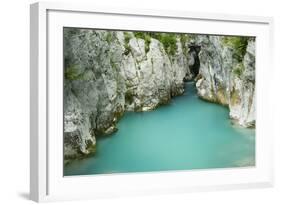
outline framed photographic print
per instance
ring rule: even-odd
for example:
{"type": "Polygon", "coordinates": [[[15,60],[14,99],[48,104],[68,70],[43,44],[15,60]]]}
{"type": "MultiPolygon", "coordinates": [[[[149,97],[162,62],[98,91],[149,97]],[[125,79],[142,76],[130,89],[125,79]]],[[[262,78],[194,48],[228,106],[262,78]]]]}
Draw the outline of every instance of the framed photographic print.
{"type": "Polygon", "coordinates": [[[272,58],[272,19],[268,17],[260,17],[197,13],[178,11],[164,11],[129,9],[97,8],[93,5],[87,5],[60,3],[37,3],[31,5],[31,152],[31,199],[37,201],[63,200],[157,193],[164,193],[272,186],[272,140],[270,104],[269,97],[270,73],[272,58]]]}

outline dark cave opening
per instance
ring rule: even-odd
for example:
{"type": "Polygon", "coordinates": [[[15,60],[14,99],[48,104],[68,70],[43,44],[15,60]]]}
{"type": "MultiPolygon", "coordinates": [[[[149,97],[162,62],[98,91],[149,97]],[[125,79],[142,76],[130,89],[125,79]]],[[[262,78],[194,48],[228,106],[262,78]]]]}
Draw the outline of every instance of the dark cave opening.
{"type": "Polygon", "coordinates": [[[190,55],[189,66],[190,72],[192,76],[191,78],[192,80],[196,79],[197,75],[198,76],[200,68],[200,62],[199,55],[201,48],[201,46],[193,44],[189,45],[189,57],[190,55]]]}

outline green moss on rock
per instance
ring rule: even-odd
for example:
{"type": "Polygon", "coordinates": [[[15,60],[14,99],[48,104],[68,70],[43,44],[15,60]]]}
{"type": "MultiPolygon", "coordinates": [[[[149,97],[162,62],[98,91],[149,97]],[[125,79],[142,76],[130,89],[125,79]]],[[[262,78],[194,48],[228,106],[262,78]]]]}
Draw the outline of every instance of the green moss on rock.
{"type": "Polygon", "coordinates": [[[65,79],[72,80],[77,80],[83,78],[83,74],[79,73],[79,70],[77,66],[75,65],[70,65],[70,66],[66,68],[64,73],[65,79]]]}
{"type": "Polygon", "coordinates": [[[131,48],[130,47],[129,42],[131,38],[131,36],[128,32],[124,32],[124,45],[125,49],[124,54],[127,55],[131,52],[131,48]]]}
{"type": "Polygon", "coordinates": [[[229,47],[233,49],[234,50],[233,55],[233,57],[239,61],[239,62],[243,62],[242,61],[246,52],[247,47],[249,38],[248,37],[234,36],[227,36],[222,38],[222,41],[224,45],[229,47]]]}
{"type": "Polygon", "coordinates": [[[113,40],[114,38],[114,33],[109,31],[108,31],[106,35],[106,39],[105,39],[109,45],[113,40]]]}
{"type": "MultiPolygon", "coordinates": [[[[145,40],[145,51],[148,52],[149,50],[149,46],[152,38],[156,39],[161,42],[167,54],[171,56],[175,55],[175,54],[177,50],[177,36],[184,36],[185,34],[166,33],[150,32],[134,32],[134,34],[136,38],[140,38],[145,40]]],[[[186,37],[183,37],[183,40],[187,40],[188,39],[187,35],[186,37]]]]}
{"type": "Polygon", "coordinates": [[[166,52],[169,56],[174,56],[177,50],[177,34],[169,33],[158,33],[154,35],[154,39],[155,38],[160,41],[163,45],[166,52]]]}
{"type": "Polygon", "coordinates": [[[187,34],[180,34],[179,37],[180,35],[180,40],[182,47],[182,48],[184,55],[188,55],[188,49],[189,51],[188,46],[188,45],[191,39],[191,35],[187,34]]]}
{"type": "Polygon", "coordinates": [[[150,32],[134,32],[135,37],[137,38],[144,39],[145,43],[145,51],[146,53],[149,52],[151,39],[150,32]]]}
{"type": "Polygon", "coordinates": [[[237,64],[233,70],[233,73],[239,78],[240,78],[244,70],[244,67],[242,63],[238,63],[240,64],[237,64]]]}

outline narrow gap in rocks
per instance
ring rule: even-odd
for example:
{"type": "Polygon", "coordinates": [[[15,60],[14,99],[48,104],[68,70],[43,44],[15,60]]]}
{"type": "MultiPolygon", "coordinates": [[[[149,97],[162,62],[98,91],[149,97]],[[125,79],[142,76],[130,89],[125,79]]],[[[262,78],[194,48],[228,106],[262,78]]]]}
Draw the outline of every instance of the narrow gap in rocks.
{"type": "Polygon", "coordinates": [[[196,79],[197,75],[198,76],[200,68],[200,64],[199,55],[201,48],[201,46],[193,44],[191,44],[190,46],[189,44],[189,49],[190,59],[191,57],[189,64],[190,71],[192,75],[192,80],[196,79]]]}
{"type": "Polygon", "coordinates": [[[193,43],[188,46],[189,50],[189,63],[188,63],[190,75],[185,77],[184,80],[184,82],[192,82],[193,86],[196,86],[196,81],[198,80],[200,69],[200,63],[199,54],[201,50],[201,46],[193,43]]]}

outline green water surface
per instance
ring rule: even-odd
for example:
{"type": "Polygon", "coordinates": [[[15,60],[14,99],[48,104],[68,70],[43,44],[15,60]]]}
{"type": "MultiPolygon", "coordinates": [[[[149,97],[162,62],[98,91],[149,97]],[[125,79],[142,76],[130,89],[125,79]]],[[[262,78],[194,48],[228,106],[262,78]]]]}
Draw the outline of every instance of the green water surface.
{"type": "Polygon", "coordinates": [[[247,166],[255,166],[255,130],[242,128],[231,124],[229,117],[229,112],[228,108],[215,104],[203,101],[197,97],[196,90],[193,83],[187,83],[184,95],[175,97],[169,105],[161,106],[155,110],[147,112],[127,112],[118,123],[118,131],[110,136],[97,138],[97,151],[94,156],[85,159],[73,161],[64,167],[64,176],[117,173],[142,172],[198,169],[225,168],[247,166]]]}

